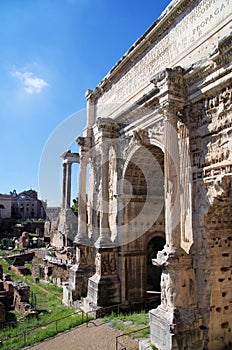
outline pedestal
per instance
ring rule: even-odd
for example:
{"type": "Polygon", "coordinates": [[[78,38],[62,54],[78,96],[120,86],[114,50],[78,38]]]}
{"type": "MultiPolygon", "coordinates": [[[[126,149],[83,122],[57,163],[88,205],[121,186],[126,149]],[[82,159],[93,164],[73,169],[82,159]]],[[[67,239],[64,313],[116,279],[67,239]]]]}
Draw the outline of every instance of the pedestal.
{"type": "Polygon", "coordinates": [[[69,283],[63,285],[63,303],[67,305],[73,305],[76,301],[82,297],[86,297],[87,293],[88,285],[88,279],[94,274],[95,270],[92,257],[93,257],[93,248],[88,246],[80,245],[76,248],[77,263],[69,269],[69,283]]]}
{"type": "Polygon", "coordinates": [[[96,256],[95,262],[96,268],[96,273],[89,279],[88,286],[88,293],[86,302],[95,306],[108,306],[120,303],[120,281],[118,277],[117,268],[117,249],[109,250],[103,249],[105,250],[99,250],[96,256]]]}
{"type": "Polygon", "coordinates": [[[162,266],[163,269],[161,277],[161,304],[157,308],[150,311],[150,319],[151,343],[161,350],[190,350],[203,349],[202,341],[204,328],[201,324],[201,318],[198,311],[196,303],[195,278],[192,266],[192,260],[190,255],[180,248],[176,249],[169,249],[167,248],[157,254],[157,259],[152,260],[154,265],[162,266]]]}

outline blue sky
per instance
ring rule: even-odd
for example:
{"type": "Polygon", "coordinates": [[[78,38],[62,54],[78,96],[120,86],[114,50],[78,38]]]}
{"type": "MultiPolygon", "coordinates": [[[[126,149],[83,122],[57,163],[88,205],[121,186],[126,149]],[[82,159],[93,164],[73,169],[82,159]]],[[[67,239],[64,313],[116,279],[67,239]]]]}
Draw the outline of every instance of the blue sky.
{"type": "MultiPolygon", "coordinates": [[[[75,138],[81,135],[85,122],[85,90],[94,88],[128,49],[160,15],[170,1],[166,0],[161,1],[99,0],[0,0],[0,7],[0,131],[1,158],[0,175],[0,193],[8,193],[15,188],[19,192],[25,189],[32,188],[39,191],[42,199],[47,199],[50,205],[59,205],[61,192],[60,183],[61,153],[71,147],[75,152],[75,138]],[[43,174],[42,184],[38,182],[41,170],[43,174]],[[66,134],[66,138],[62,133],[62,129],[66,134]],[[52,186],[54,191],[49,191],[52,186]],[[75,129],[73,122],[75,118],[75,129]]],[[[73,194],[77,192],[75,179],[77,170],[74,166],[73,194]]]]}

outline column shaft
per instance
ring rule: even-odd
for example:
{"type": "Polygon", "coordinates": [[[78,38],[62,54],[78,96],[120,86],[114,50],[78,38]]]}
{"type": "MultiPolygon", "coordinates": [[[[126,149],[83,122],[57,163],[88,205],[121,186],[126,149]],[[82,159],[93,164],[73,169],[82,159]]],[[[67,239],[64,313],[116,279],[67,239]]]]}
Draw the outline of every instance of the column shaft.
{"type": "Polygon", "coordinates": [[[80,158],[79,177],[79,185],[78,206],[78,233],[75,239],[76,244],[77,243],[81,243],[85,244],[88,239],[87,226],[87,215],[86,211],[87,207],[86,198],[86,160],[83,154],[82,154],[80,158]]]}
{"type": "Polygon", "coordinates": [[[112,242],[110,237],[109,218],[109,148],[108,143],[103,142],[101,150],[101,200],[100,223],[100,234],[98,239],[96,243],[96,247],[107,247],[112,245],[112,242]]]}
{"type": "Polygon", "coordinates": [[[71,198],[71,181],[72,167],[72,163],[70,162],[68,163],[67,164],[67,182],[66,186],[67,184],[66,195],[66,209],[69,208],[70,208],[71,198]]]}
{"type": "Polygon", "coordinates": [[[170,247],[180,247],[180,194],[179,171],[179,154],[178,145],[177,122],[177,118],[173,110],[169,107],[165,112],[165,179],[165,204],[166,238],[166,245],[170,247]]]}
{"type": "Polygon", "coordinates": [[[62,208],[64,209],[66,206],[66,186],[67,172],[66,174],[67,168],[67,164],[65,163],[63,163],[63,175],[62,190],[62,208]]]}

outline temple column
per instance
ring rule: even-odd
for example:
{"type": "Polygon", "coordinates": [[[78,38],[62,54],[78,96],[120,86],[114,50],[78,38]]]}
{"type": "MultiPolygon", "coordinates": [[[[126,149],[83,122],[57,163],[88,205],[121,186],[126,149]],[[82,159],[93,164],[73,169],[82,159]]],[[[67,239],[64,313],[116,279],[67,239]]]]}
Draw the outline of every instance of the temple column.
{"type": "Polygon", "coordinates": [[[61,154],[63,170],[62,189],[62,209],[59,215],[59,221],[58,226],[56,232],[58,233],[54,236],[52,244],[60,247],[72,245],[75,235],[77,231],[77,216],[73,212],[70,207],[71,202],[72,168],[72,163],[79,163],[79,154],[71,152],[71,150],[69,150],[61,154]]]}
{"type": "Polygon", "coordinates": [[[62,209],[66,208],[65,207],[66,199],[66,178],[67,164],[65,163],[63,163],[63,176],[62,191],[62,209]]]}
{"type": "Polygon", "coordinates": [[[67,162],[67,174],[66,191],[66,200],[65,207],[66,209],[70,208],[71,198],[71,186],[72,170],[72,162],[67,162]]]}

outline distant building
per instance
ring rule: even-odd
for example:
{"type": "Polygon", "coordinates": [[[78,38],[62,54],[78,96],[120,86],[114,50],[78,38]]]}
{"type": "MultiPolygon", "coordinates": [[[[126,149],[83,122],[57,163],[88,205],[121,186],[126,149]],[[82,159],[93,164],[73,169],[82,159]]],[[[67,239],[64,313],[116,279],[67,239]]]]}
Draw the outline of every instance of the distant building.
{"type": "Polygon", "coordinates": [[[15,189],[9,194],[0,194],[0,218],[13,218],[25,220],[26,219],[36,219],[40,218],[45,219],[46,215],[45,211],[46,203],[38,199],[38,195],[35,190],[29,189],[31,190],[24,191],[18,194],[15,189]]]}

